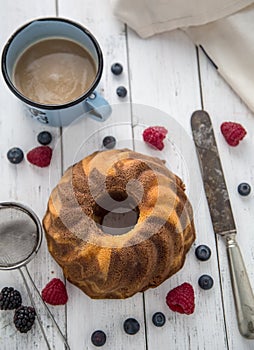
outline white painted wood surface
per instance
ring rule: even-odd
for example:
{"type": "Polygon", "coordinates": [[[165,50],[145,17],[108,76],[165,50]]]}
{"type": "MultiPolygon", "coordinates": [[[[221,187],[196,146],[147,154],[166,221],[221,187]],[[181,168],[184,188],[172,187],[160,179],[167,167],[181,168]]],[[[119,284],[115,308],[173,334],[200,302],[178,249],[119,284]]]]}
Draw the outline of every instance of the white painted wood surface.
{"type": "MultiPolygon", "coordinates": [[[[252,235],[254,199],[253,193],[249,196],[245,198],[238,195],[237,190],[238,183],[244,182],[253,183],[254,175],[254,159],[251,153],[254,147],[253,128],[253,114],[218,74],[201,52],[200,57],[201,76],[204,107],[210,114],[212,120],[224,170],[238,233],[237,238],[239,244],[242,251],[246,266],[249,273],[250,282],[254,287],[254,272],[253,268],[254,254],[254,235],[252,235]],[[229,120],[242,123],[248,132],[243,142],[236,148],[228,147],[220,132],[220,125],[224,120],[229,120]]],[[[254,349],[254,342],[239,336],[235,314],[234,304],[231,287],[229,271],[224,241],[218,236],[218,248],[220,263],[221,276],[223,284],[223,294],[226,319],[226,325],[228,332],[228,337],[229,347],[235,349],[254,349]]]]}
{"type": "MultiPolygon", "coordinates": [[[[254,122],[253,115],[227,85],[202,53],[197,54],[195,47],[183,32],[177,31],[156,36],[146,40],[139,39],[135,33],[114,18],[108,0],[73,0],[44,1],[18,0],[11,2],[0,0],[0,44],[2,49],[6,41],[18,26],[36,17],[57,16],[69,18],[82,24],[92,31],[100,43],[104,56],[104,72],[98,89],[113,106],[113,115],[103,124],[84,118],[73,125],[62,130],[48,127],[53,136],[54,155],[51,167],[44,169],[37,169],[25,161],[15,167],[6,160],[6,153],[10,147],[19,146],[26,152],[37,145],[36,136],[45,127],[24,116],[20,105],[0,77],[0,132],[1,180],[0,201],[20,201],[30,206],[42,219],[50,192],[68,166],[92,152],[101,148],[101,140],[108,134],[114,134],[118,141],[117,148],[128,147],[165,159],[169,168],[182,177],[186,184],[188,194],[194,207],[197,238],[187,257],[185,265],[181,271],[157,288],[124,300],[92,300],[74,286],[67,283],[69,299],[66,307],[50,307],[62,330],[67,332],[68,340],[72,350],[95,349],[90,340],[92,332],[97,329],[103,329],[107,335],[107,343],[101,348],[111,350],[160,350],[169,349],[180,350],[213,349],[247,350],[254,349],[254,341],[246,341],[238,332],[225,248],[221,239],[215,239],[204,193],[190,128],[190,116],[194,110],[204,108],[210,113],[213,123],[239,234],[238,239],[242,249],[252,286],[254,285],[254,237],[252,228],[254,200],[253,193],[247,198],[240,197],[236,189],[239,182],[246,181],[254,186],[253,129],[254,122]],[[165,298],[168,291],[186,280],[195,287],[196,307],[194,314],[189,316],[174,313],[166,307],[165,298]],[[160,153],[151,150],[142,142],[141,135],[144,125],[165,125],[169,131],[165,149],[160,153]],[[219,130],[220,123],[226,120],[240,121],[249,133],[239,147],[233,149],[226,144],[219,130]],[[141,324],[140,332],[134,336],[124,334],[122,324],[127,317],[135,317],[141,324]],[[194,249],[203,242],[212,248],[212,258],[203,264],[195,258],[194,249]],[[198,287],[197,280],[202,273],[209,273],[214,278],[214,287],[207,292],[198,287]],[[156,328],[152,323],[152,314],[162,310],[168,320],[163,328],[156,328]],[[111,74],[110,66],[115,61],[122,62],[124,69],[123,74],[117,77],[111,74]],[[115,90],[120,84],[128,88],[128,96],[121,100],[116,95],[115,90]],[[222,295],[220,277],[222,281],[222,295]]],[[[18,334],[12,322],[13,313],[0,311],[0,349],[47,349],[37,323],[31,332],[26,335],[18,334]]],[[[52,277],[62,278],[62,272],[49,255],[44,241],[38,255],[28,266],[40,291],[52,277]]],[[[18,271],[0,273],[0,288],[6,285],[12,285],[21,291],[25,302],[30,303],[18,271]]],[[[61,341],[42,309],[42,319],[46,325],[50,344],[56,349],[64,349],[61,341]]]]}

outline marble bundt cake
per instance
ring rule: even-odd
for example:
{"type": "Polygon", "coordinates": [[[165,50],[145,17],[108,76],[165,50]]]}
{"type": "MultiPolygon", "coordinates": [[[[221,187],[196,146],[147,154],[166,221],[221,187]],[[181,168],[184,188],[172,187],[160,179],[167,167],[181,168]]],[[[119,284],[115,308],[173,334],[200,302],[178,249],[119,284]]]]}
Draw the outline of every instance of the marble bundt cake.
{"type": "Polygon", "coordinates": [[[52,192],[48,203],[48,207],[43,222],[49,251],[57,262],[62,268],[66,278],[92,298],[126,298],[152,287],[156,287],[180,269],[183,265],[186,254],[195,238],[192,209],[184,191],[185,187],[180,178],[174,174],[167,168],[162,160],[125,149],[96,152],[70,167],[65,173],[59,183],[52,192]]]}

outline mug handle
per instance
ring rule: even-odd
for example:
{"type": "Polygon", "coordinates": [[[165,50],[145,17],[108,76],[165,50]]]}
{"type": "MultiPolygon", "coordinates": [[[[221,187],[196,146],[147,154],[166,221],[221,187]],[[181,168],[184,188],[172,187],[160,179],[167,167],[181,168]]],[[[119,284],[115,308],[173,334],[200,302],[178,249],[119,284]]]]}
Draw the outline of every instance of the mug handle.
{"type": "Polygon", "coordinates": [[[102,122],[106,120],[110,115],[112,111],[112,109],[108,102],[96,91],[95,91],[91,93],[91,94],[85,101],[85,108],[88,113],[89,116],[94,119],[102,122]]]}

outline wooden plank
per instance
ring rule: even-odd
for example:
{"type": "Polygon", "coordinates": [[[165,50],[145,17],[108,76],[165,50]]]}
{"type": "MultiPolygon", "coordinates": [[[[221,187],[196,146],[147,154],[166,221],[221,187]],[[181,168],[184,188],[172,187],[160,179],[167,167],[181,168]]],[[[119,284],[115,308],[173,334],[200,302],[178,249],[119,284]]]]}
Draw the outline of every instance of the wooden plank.
{"type": "MultiPolygon", "coordinates": [[[[200,65],[204,108],[210,114],[212,121],[227,185],[238,232],[237,239],[242,251],[246,266],[252,286],[254,287],[254,273],[253,269],[254,253],[254,237],[252,231],[252,224],[253,218],[252,209],[254,205],[254,198],[252,194],[245,198],[240,196],[237,191],[238,184],[242,182],[249,182],[253,188],[254,170],[253,150],[254,142],[252,135],[254,124],[253,114],[240,99],[218,73],[207,59],[201,51],[200,54],[200,65]],[[220,124],[225,121],[232,121],[241,123],[247,129],[247,135],[243,141],[236,147],[230,147],[225,141],[220,131],[220,124]]],[[[229,349],[253,349],[253,341],[247,340],[241,336],[238,330],[233,298],[228,265],[224,241],[218,236],[219,257],[225,307],[229,345],[229,349]]]]}
{"type": "MultiPolygon", "coordinates": [[[[58,178],[61,170],[61,154],[54,154],[55,163],[52,168],[39,169],[28,163],[25,158],[21,164],[15,166],[9,163],[6,157],[7,151],[14,146],[22,148],[25,154],[31,149],[39,145],[36,139],[38,133],[43,130],[49,130],[53,136],[52,148],[60,135],[58,129],[42,126],[37,122],[29,119],[25,116],[20,102],[8,89],[2,78],[0,84],[0,102],[1,106],[0,121],[1,183],[1,201],[18,201],[29,206],[42,218],[45,212],[47,200],[50,190],[50,178],[58,178]]],[[[0,22],[0,43],[2,48],[7,40],[18,27],[35,18],[47,16],[54,16],[56,12],[55,2],[48,0],[40,2],[18,0],[14,2],[1,1],[0,22]]],[[[0,340],[0,348],[4,350],[33,348],[46,349],[46,345],[37,322],[30,332],[24,335],[18,332],[13,323],[13,312],[2,312],[0,320],[1,335],[0,340]]],[[[41,290],[52,277],[62,277],[61,271],[49,255],[44,239],[37,257],[27,266],[31,273],[39,290],[41,290]]],[[[21,292],[24,305],[31,305],[30,301],[18,271],[6,272],[0,272],[1,286],[13,286],[21,292]]],[[[37,305],[47,330],[49,343],[59,349],[63,348],[62,342],[58,337],[50,321],[45,315],[45,311],[35,296],[37,305]]],[[[65,307],[57,307],[51,309],[61,329],[65,332],[65,307]]]]}
{"type": "Polygon", "coordinates": [[[162,158],[166,160],[166,165],[176,173],[181,176],[186,184],[187,191],[194,208],[194,218],[197,234],[197,238],[188,255],[183,269],[155,289],[145,292],[146,319],[148,343],[148,349],[180,349],[227,349],[227,343],[224,332],[224,320],[220,290],[215,241],[207,208],[193,142],[190,136],[190,117],[193,111],[201,108],[196,53],[195,47],[183,33],[179,31],[158,35],[147,40],[141,40],[129,29],[128,34],[128,41],[132,99],[133,103],[135,149],[162,158]],[[169,310],[165,302],[167,291],[186,281],[194,286],[196,301],[196,306],[194,314],[189,316],[175,313],[169,310]],[[162,152],[152,150],[142,142],[142,133],[144,126],[163,125],[169,130],[165,148],[162,152]],[[200,244],[206,244],[211,247],[212,255],[209,261],[202,263],[197,260],[194,253],[195,247],[200,244]],[[214,288],[208,291],[201,290],[198,285],[199,276],[206,273],[214,278],[214,288]],[[156,328],[152,323],[152,315],[158,311],[162,311],[166,316],[167,321],[164,327],[156,328]],[[148,106],[154,106],[159,110],[153,109],[148,106]]]}
{"type": "MultiPolygon", "coordinates": [[[[114,18],[108,3],[102,0],[75,1],[75,5],[66,0],[60,0],[59,5],[59,16],[68,17],[82,24],[92,32],[100,43],[104,56],[104,71],[98,90],[112,105],[114,111],[107,121],[101,124],[89,118],[85,118],[63,130],[63,153],[64,169],[83,157],[101,148],[103,138],[108,135],[114,135],[117,140],[117,148],[132,147],[131,109],[128,103],[130,98],[119,99],[115,91],[118,85],[129,86],[125,27],[114,18]],[[114,62],[121,62],[125,71],[119,76],[114,76],[109,69],[114,62]]],[[[67,307],[67,326],[70,345],[74,349],[92,349],[91,334],[96,330],[101,329],[107,334],[107,341],[103,348],[128,350],[145,349],[145,332],[142,293],[126,300],[92,300],[71,284],[67,284],[70,297],[67,307]],[[141,329],[135,336],[126,335],[123,329],[123,321],[129,317],[133,317],[140,321],[141,329]]]]}

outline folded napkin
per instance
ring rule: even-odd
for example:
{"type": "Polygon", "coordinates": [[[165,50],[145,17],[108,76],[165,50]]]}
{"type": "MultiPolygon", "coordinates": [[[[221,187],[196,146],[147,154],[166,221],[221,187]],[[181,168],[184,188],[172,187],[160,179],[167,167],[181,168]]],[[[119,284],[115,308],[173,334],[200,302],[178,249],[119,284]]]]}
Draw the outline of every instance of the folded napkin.
{"type": "Polygon", "coordinates": [[[191,27],[186,30],[195,43],[201,45],[205,50],[208,55],[216,65],[220,73],[228,83],[242,99],[253,112],[254,110],[254,4],[235,14],[217,21],[204,25],[196,27],[191,27]]]}
{"type": "Polygon", "coordinates": [[[114,13],[118,18],[137,32],[141,37],[146,38],[155,34],[179,28],[183,29],[190,37],[196,45],[201,45],[218,68],[219,72],[249,107],[254,111],[254,27],[254,1],[242,0],[141,0],[111,0],[114,13]]]}

